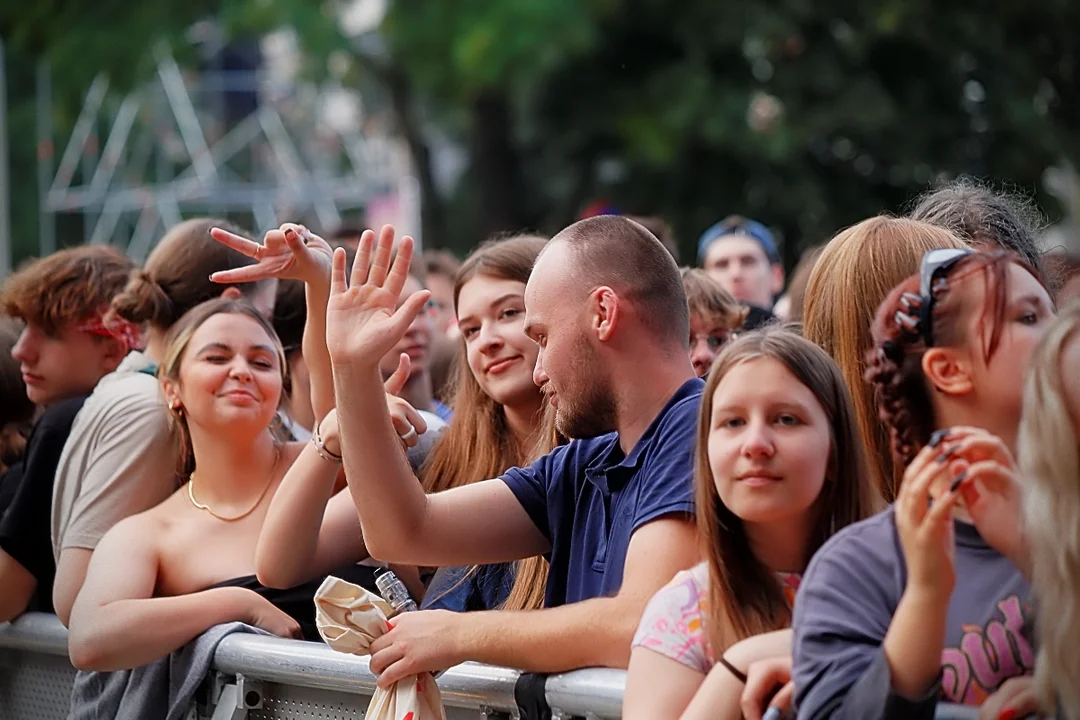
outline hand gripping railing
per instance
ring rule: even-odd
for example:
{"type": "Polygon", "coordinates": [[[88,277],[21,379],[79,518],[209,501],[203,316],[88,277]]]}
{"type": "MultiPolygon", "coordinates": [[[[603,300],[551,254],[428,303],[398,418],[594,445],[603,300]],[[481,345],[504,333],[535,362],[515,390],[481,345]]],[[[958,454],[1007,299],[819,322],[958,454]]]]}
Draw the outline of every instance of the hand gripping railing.
{"type": "MultiPolygon", "coordinates": [[[[262,685],[369,696],[375,691],[376,679],[369,669],[368,659],[335,652],[325,645],[256,635],[234,634],[222,640],[215,654],[214,669],[225,677],[214,718],[245,718],[246,708],[261,707],[262,685]]],[[[441,675],[438,681],[446,707],[457,710],[451,717],[514,717],[518,713],[513,691],[520,673],[516,670],[465,662],[441,675]]],[[[544,693],[555,718],[607,719],[620,717],[625,678],[623,670],[589,669],[548,677],[544,693]]],[[[55,616],[29,612],[12,624],[0,624],[0,657],[8,651],[51,656],[67,656],[67,632],[55,616]]],[[[937,720],[967,720],[977,718],[976,709],[942,704],[938,707],[937,720]]],[[[4,679],[0,673],[0,693],[3,689],[4,679]]]]}

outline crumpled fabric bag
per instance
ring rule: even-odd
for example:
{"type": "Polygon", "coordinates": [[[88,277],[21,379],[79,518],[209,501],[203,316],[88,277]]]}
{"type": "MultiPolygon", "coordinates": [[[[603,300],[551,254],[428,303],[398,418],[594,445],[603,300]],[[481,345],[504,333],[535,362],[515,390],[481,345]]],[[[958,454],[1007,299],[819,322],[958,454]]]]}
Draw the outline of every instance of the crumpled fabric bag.
{"type": "MultiPolygon", "coordinates": [[[[370,654],[371,643],[387,631],[387,619],[393,609],[382,599],[364,588],[329,575],[314,596],[316,611],[316,628],[326,643],[336,651],[362,656],[370,654]]],[[[365,714],[366,720],[447,720],[438,685],[429,673],[402,679],[390,689],[377,688],[365,714]]]]}

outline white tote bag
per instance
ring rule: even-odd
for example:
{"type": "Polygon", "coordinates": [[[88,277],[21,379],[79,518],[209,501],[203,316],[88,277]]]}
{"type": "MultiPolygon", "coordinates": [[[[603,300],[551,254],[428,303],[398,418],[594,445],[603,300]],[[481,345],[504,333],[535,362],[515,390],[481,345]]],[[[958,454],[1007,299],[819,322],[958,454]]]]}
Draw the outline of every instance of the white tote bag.
{"type": "MultiPolygon", "coordinates": [[[[334,577],[327,577],[314,596],[317,629],[328,645],[334,650],[361,656],[370,654],[370,644],[388,630],[387,618],[393,609],[383,600],[364,588],[334,577]]],[[[388,690],[377,688],[365,715],[368,720],[447,720],[438,686],[429,673],[402,679],[388,690]]]]}

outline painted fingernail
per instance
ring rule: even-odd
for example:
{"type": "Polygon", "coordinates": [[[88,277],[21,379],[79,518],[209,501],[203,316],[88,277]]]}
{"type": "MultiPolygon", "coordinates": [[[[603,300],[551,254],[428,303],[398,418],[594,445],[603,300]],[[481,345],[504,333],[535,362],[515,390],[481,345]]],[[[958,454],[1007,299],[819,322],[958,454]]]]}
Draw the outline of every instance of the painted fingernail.
{"type": "Polygon", "coordinates": [[[945,448],[941,454],[935,459],[939,464],[943,464],[952,458],[957,452],[959,448],[955,445],[945,448]]]}
{"type": "Polygon", "coordinates": [[[1017,715],[1017,710],[1014,708],[1004,708],[1000,713],[997,720],[1014,720],[1017,715]]]}
{"type": "Polygon", "coordinates": [[[769,707],[765,713],[762,717],[762,720],[780,720],[782,714],[780,709],[776,707],[769,707]]]}
{"type": "Polygon", "coordinates": [[[932,434],[930,438],[929,445],[931,447],[937,447],[944,439],[948,434],[948,429],[939,429],[932,434]]]}
{"type": "Polygon", "coordinates": [[[966,469],[960,472],[954,479],[950,487],[950,492],[955,492],[967,477],[967,473],[966,469]]]}

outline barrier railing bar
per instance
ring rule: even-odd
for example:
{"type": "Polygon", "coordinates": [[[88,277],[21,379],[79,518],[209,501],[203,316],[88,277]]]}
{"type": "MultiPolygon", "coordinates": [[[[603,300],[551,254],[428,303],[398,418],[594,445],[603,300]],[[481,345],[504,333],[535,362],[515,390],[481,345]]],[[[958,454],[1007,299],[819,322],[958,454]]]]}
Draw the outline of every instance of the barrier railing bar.
{"type": "Polygon", "coordinates": [[[28,613],[23,615],[12,624],[0,622],[0,647],[52,655],[68,656],[67,630],[56,616],[40,613],[28,613]]]}
{"type": "Polygon", "coordinates": [[[550,676],[545,685],[545,694],[549,705],[570,714],[583,716],[587,713],[603,718],[621,718],[623,696],[625,687],[626,673],[620,670],[595,668],[577,671],[570,673],[550,676]]]}
{"type": "MultiPolygon", "coordinates": [[[[376,688],[376,679],[370,671],[368,658],[339,653],[322,644],[255,635],[235,634],[222,639],[215,656],[214,669],[228,675],[240,675],[252,680],[306,688],[370,695],[376,688]]],[[[549,677],[546,684],[546,695],[549,705],[564,715],[594,718],[620,718],[626,672],[609,669],[587,669],[549,677]]],[[[498,711],[515,712],[514,687],[520,673],[516,670],[467,662],[449,670],[437,680],[447,706],[469,709],[487,707],[498,711]]],[[[67,632],[56,616],[29,612],[10,624],[0,624],[0,648],[62,656],[67,656],[67,632]]],[[[935,711],[936,720],[977,720],[979,708],[941,703],[935,711]]]]}
{"type": "MultiPolygon", "coordinates": [[[[214,669],[226,674],[242,674],[249,678],[278,684],[359,694],[371,694],[376,689],[376,679],[369,669],[369,658],[339,653],[320,643],[293,641],[264,636],[235,634],[223,639],[215,654],[214,669]]],[[[450,670],[439,678],[438,683],[445,703],[452,706],[472,709],[484,704],[500,710],[516,709],[513,690],[519,673],[514,670],[466,662],[450,670]]]]}

